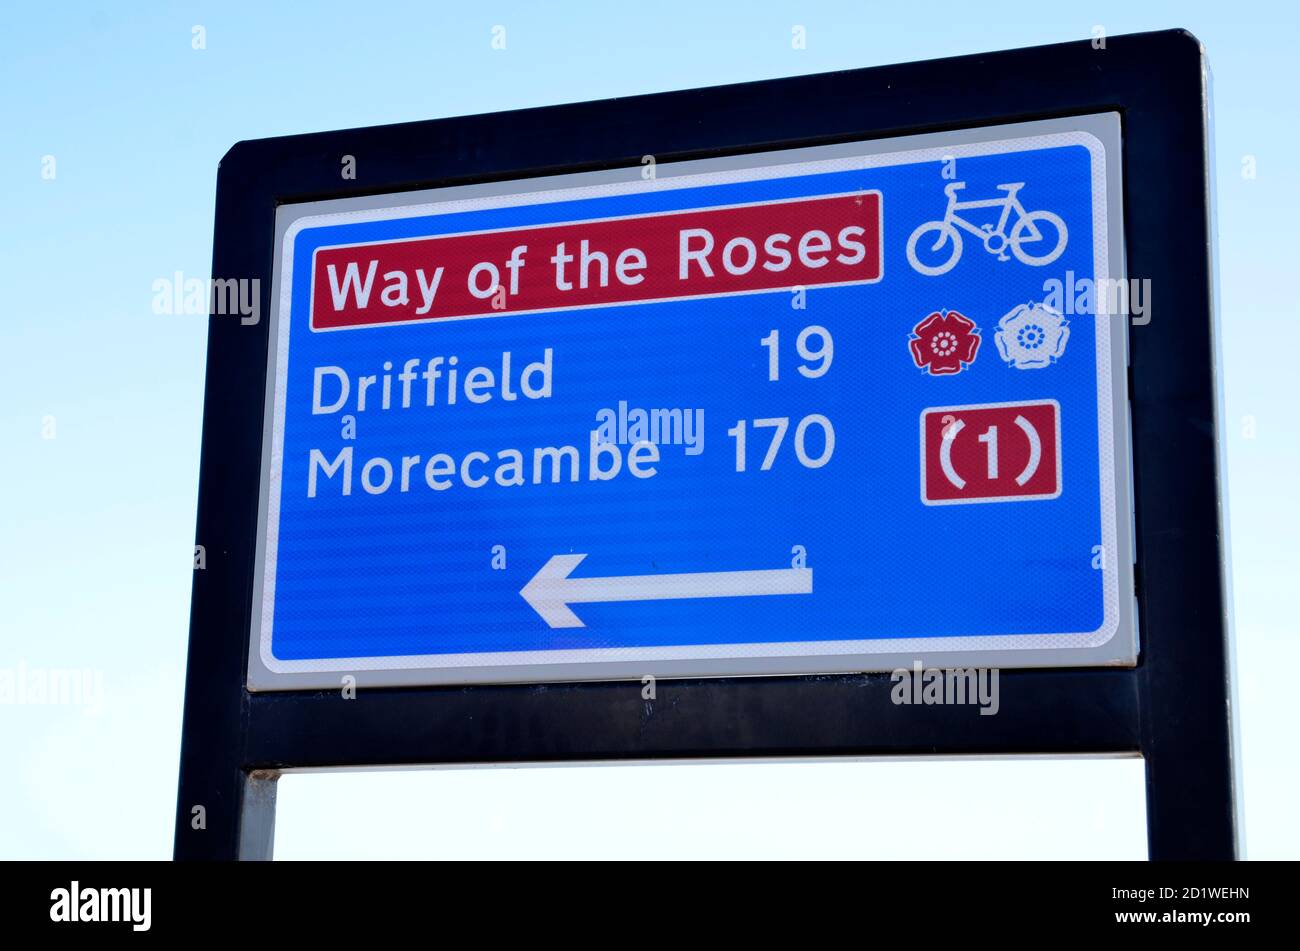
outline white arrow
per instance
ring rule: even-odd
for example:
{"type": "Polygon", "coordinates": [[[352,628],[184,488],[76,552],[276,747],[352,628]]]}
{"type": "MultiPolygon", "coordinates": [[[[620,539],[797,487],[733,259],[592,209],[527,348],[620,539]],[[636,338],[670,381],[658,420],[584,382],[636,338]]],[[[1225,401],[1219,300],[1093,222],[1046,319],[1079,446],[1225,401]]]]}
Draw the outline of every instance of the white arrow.
{"type": "Polygon", "coordinates": [[[812,593],[812,569],[800,568],[628,576],[597,578],[569,578],[570,574],[587,555],[583,554],[554,555],[521,590],[519,595],[553,628],[575,628],[586,626],[569,608],[569,604],[582,603],[756,596],[812,593]]]}

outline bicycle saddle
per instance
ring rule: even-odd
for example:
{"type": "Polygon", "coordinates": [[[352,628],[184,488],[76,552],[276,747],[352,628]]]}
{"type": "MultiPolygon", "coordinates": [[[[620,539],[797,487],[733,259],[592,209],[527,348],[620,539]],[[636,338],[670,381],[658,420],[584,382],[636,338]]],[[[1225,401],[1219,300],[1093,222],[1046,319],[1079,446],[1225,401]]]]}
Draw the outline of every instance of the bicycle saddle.
{"type": "Polygon", "coordinates": [[[1005,191],[1011,193],[1025,186],[1025,182],[1015,183],[1001,184],[996,186],[997,190],[1005,191]]]}

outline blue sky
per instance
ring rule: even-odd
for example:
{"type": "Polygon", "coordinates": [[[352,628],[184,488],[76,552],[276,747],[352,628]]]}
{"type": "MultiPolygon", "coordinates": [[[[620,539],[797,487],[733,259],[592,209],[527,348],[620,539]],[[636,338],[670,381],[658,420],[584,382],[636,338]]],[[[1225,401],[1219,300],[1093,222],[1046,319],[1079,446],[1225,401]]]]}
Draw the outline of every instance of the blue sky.
{"type": "MultiPolygon", "coordinates": [[[[103,675],[101,707],[0,705],[0,857],[169,856],[182,696],[204,371],[205,319],[152,313],[152,282],[175,273],[208,274],[216,162],[239,139],[432,118],[938,57],[1089,37],[1097,24],[1110,35],[1183,25],[1206,43],[1214,72],[1221,293],[1232,541],[1249,853],[1256,857],[1300,855],[1292,673],[1300,666],[1292,592],[1300,569],[1300,505],[1296,500],[1300,421],[1292,406],[1298,336],[1293,256],[1300,176],[1295,112],[1297,16],[1293,4],[1133,3],[763,3],[343,3],[9,4],[0,48],[0,442],[0,668],[88,668],[103,675]],[[492,26],[506,26],[506,50],[490,48],[492,26]],[[791,49],[792,26],[806,27],[807,49],[791,49]],[[193,26],[205,28],[206,49],[192,49],[193,26]],[[55,178],[42,178],[44,156],[54,156],[55,178]]],[[[538,828],[550,814],[563,815],[573,851],[608,854],[608,843],[670,833],[644,819],[672,801],[683,851],[741,852],[753,846],[739,825],[732,840],[717,831],[720,814],[776,817],[770,850],[817,851],[799,831],[810,807],[853,821],[855,806],[931,830],[930,855],[970,811],[1006,834],[967,854],[1131,854],[1141,835],[1141,780],[1134,763],[850,764],[844,767],[720,767],[474,771],[290,778],[282,791],[280,854],[344,854],[465,852],[496,834],[493,854],[545,854],[559,845],[538,828]],[[593,796],[615,797],[619,806],[587,826],[580,819],[593,796]],[[385,804],[386,822],[355,808],[360,795],[385,804]],[[977,789],[955,807],[949,790],[977,789]]],[[[865,837],[858,854],[909,855],[915,840],[865,837]]]]}

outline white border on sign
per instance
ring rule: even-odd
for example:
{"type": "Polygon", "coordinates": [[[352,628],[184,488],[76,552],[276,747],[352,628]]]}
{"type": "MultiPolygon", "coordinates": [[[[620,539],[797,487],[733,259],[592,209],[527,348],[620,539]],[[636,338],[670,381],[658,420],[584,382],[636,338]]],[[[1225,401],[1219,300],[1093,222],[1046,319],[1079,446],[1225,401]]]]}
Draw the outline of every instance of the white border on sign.
{"type": "Polygon", "coordinates": [[[1088,149],[1092,163],[1094,282],[1123,273],[1119,115],[1114,112],[826,146],[750,153],[726,158],[658,164],[655,179],[641,180],[639,167],[282,206],[277,212],[277,266],[273,273],[272,346],[268,352],[267,406],[247,686],[250,690],[311,689],[338,686],[341,674],[355,674],[359,686],[381,686],[639,679],[643,677],[761,676],[889,670],[920,660],[930,666],[1040,667],[1134,665],[1137,657],[1137,621],[1133,582],[1133,527],[1127,394],[1127,322],[1096,319],[1101,529],[1108,560],[1103,571],[1104,619],[1095,632],[883,638],[806,642],[689,645],[291,660],[276,659],[271,652],[289,340],[294,239],[307,228],[684,188],[1080,145],[1088,149]]]}

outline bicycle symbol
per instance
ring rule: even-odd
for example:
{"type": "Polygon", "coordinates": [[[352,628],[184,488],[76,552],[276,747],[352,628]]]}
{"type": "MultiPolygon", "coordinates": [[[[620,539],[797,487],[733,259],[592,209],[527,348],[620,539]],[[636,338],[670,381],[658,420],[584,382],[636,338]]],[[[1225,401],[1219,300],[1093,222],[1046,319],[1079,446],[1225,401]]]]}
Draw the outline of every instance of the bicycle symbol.
{"type": "Polygon", "coordinates": [[[935,276],[945,273],[955,266],[962,253],[963,245],[959,227],[980,238],[989,253],[997,255],[999,261],[1008,261],[1008,247],[1018,260],[1028,265],[1043,266],[1052,263],[1063,253],[1067,242],[1067,231],[1064,221],[1056,214],[1042,210],[1026,212],[1017,195],[1025,182],[1002,184],[995,187],[1007,194],[1001,198],[959,202],[956,193],[965,187],[965,182],[952,182],[944,188],[948,203],[943,220],[925,222],[912,233],[906,248],[909,262],[919,273],[935,276]],[[961,209],[1002,208],[997,227],[987,224],[977,227],[957,214],[961,209]],[[1045,240],[1039,225],[1049,225],[1056,230],[1057,240],[1049,252],[1037,255],[1031,253],[1033,243],[1045,240]],[[918,244],[928,256],[938,253],[935,264],[922,263],[917,254],[918,244]],[[1013,211],[1017,219],[1009,234],[1006,229],[1013,211]],[[933,244],[923,238],[934,232],[933,244]],[[943,256],[945,245],[949,245],[946,260],[943,256]]]}

